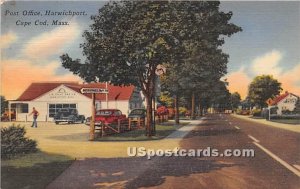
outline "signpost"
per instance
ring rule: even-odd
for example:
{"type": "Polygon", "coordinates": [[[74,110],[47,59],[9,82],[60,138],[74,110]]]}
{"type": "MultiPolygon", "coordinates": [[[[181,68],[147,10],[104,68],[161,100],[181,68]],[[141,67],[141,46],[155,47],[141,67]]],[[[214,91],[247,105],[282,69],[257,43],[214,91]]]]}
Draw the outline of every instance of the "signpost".
{"type": "Polygon", "coordinates": [[[92,94],[92,112],[90,124],[90,135],[89,140],[92,141],[95,139],[95,115],[96,111],[95,106],[95,95],[96,93],[101,94],[108,94],[108,89],[96,88],[83,88],[80,90],[82,94],[92,94]]]}
{"type": "Polygon", "coordinates": [[[108,89],[96,88],[83,88],[79,91],[81,91],[81,93],[86,94],[91,94],[89,93],[96,94],[94,93],[108,94],[108,89]]]}
{"type": "Polygon", "coordinates": [[[155,119],[156,103],[157,99],[156,101],[157,96],[160,96],[161,89],[159,76],[165,74],[166,72],[166,67],[161,64],[158,64],[155,71],[156,76],[153,78],[154,88],[154,94],[152,98],[152,129],[151,133],[155,135],[156,134],[155,119]]]}

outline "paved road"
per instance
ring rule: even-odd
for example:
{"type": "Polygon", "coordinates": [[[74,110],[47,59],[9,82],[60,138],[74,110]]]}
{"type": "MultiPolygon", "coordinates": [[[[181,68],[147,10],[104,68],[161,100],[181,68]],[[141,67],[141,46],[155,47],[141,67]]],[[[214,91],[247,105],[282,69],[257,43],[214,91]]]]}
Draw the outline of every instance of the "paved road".
{"type": "Polygon", "coordinates": [[[48,188],[155,188],[234,188],[238,189],[242,188],[283,189],[293,189],[300,188],[300,170],[296,168],[300,160],[300,134],[296,133],[243,120],[226,115],[215,114],[207,116],[205,120],[182,140],[180,144],[182,149],[205,149],[209,147],[217,149],[222,152],[226,149],[253,149],[255,153],[255,157],[163,157],[157,157],[151,160],[144,158],[91,159],[78,161],[65,173],[65,177],[58,178],[54,183],[50,184],[48,188]]]}

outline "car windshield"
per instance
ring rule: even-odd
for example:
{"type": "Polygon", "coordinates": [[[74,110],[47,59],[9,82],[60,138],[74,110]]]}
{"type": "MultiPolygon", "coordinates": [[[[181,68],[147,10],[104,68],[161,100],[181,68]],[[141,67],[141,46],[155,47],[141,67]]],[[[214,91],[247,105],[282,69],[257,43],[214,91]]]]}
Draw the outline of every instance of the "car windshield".
{"type": "Polygon", "coordinates": [[[113,112],[108,110],[100,110],[102,111],[98,111],[96,114],[96,115],[105,116],[111,115],[113,112]]]}
{"type": "Polygon", "coordinates": [[[133,111],[129,114],[134,115],[132,114],[139,115],[144,114],[144,110],[142,109],[134,109],[136,110],[131,110],[133,111]]]}

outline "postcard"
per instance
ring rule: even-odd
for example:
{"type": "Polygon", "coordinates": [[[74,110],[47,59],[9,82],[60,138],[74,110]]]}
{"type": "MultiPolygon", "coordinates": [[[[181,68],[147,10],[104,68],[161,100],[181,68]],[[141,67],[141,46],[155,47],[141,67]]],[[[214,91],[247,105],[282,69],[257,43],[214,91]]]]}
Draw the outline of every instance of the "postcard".
{"type": "Polygon", "coordinates": [[[215,189],[224,188],[236,189],[245,188],[299,188],[300,182],[300,134],[300,1],[98,1],[1,1],[1,189],[30,189],[147,188],[211,188],[215,189]]]}

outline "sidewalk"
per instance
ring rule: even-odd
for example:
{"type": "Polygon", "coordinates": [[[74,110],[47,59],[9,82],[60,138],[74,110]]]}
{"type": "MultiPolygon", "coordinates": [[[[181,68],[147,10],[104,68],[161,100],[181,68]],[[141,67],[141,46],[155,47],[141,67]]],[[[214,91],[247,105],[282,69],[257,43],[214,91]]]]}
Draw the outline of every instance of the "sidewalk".
{"type": "MultiPolygon", "coordinates": [[[[107,158],[103,158],[103,154],[96,158],[86,157],[82,159],[78,159],[58,177],[45,188],[50,189],[70,189],[93,188],[126,188],[126,183],[131,180],[142,174],[147,170],[151,169],[157,162],[154,160],[150,161],[145,157],[130,157],[125,153],[125,156],[120,154],[121,147],[118,151],[113,151],[113,149],[108,149],[114,157],[107,158]]],[[[173,149],[176,147],[180,147],[179,142],[191,131],[197,127],[203,120],[191,120],[189,124],[180,128],[165,138],[160,140],[152,141],[123,142],[100,142],[106,144],[107,143],[122,144],[123,152],[127,152],[127,147],[131,146],[134,147],[144,147],[147,149],[173,149]]]]}
{"type": "Polygon", "coordinates": [[[295,132],[300,133],[300,124],[290,125],[292,124],[275,123],[277,122],[268,121],[264,119],[255,119],[248,116],[239,115],[235,114],[231,114],[231,116],[242,119],[258,123],[265,124],[263,125],[274,127],[283,129],[295,132]]]}

